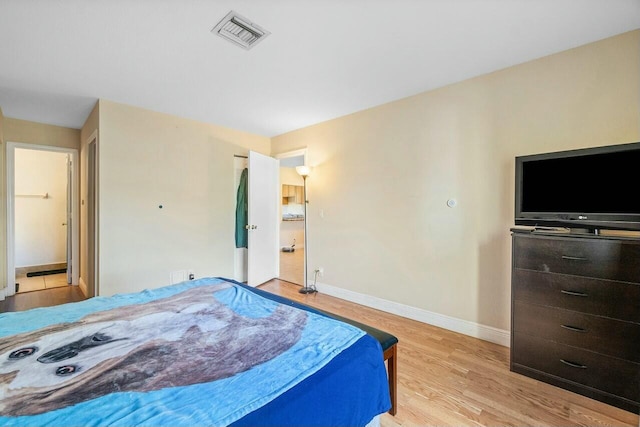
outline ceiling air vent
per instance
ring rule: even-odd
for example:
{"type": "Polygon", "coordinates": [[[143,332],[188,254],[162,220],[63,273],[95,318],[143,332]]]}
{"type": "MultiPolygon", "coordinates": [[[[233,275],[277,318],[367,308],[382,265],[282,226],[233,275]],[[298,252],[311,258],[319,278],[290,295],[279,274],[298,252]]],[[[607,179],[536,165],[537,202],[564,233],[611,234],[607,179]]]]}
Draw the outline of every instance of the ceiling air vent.
{"type": "Polygon", "coordinates": [[[270,32],[260,27],[233,11],[231,11],[210,31],[248,50],[270,34],[270,32]]]}

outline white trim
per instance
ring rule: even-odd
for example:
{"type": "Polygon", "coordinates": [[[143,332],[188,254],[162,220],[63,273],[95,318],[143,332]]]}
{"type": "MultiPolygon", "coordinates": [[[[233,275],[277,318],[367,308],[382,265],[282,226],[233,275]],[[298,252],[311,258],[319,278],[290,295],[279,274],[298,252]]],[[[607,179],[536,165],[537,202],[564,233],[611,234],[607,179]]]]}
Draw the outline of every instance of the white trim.
{"type": "Polygon", "coordinates": [[[14,248],[15,244],[14,227],[14,201],[15,187],[14,189],[15,173],[14,169],[15,161],[15,146],[11,145],[14,143],[6,142],[5,162],[6,178],[6,238],[6,279],[7,285],[5,289],[5,296],[11,296],[15,295],[15,269],[14,248]]]}
{"type": "Polygon", "coordinates": [[[308,166],[307,161],[307,148],[304,148],[296,150],[281,153],[274,156],[277,159],[281,159],[294,157],[303,156],[303,164],[308,166]]]}
{"type": "Polygon", "coordinates": [[[53,146],[14,142],[8,141],[6,145],[5,161],[6,169],[6,189],[7,199],[6,203],[7,233],[7,248],[6,252],[7,264],[7,285],[5,295],[10,296],[15,295],[15,209],[14,205],[15,187],[15,148],[65,153],[71,155],[72,163],[72,183],[71,187],[72,219],[72,284],[77,286],[79,278],[79,210],[78,202],[79,192],[79,154],[77,149],[53,146]]]}
{"type": "Polygon", "coordinates": [[[498,344],[506,347],[510,347],[510,335],[509,331],[496,328],[457,318],[436,313],[399,303],[321,283],[317,283],[316,285],[319,292],[393,314],[415,320],[452,331],[498,344]]]}
{"type": "MultiPolygon", "coordinates": [[[[93,173],[93,212],[94,216],[93,218],[94,232],[92,237],[93,243],[93,275],[92,279],[93,285],[92,293],[89,293],[87,284],[83,281],[85,285],[85,296],[99,296],[99,242],[99,168],[99,134],[98,129],[95,129],[86,140],[87,160],[86,170],[87,176],[87,187],[92,173],[93,173]],[[94,155],[94,171],[89,170],[89,159],[91,148],[91,144],[95,144],[94,155]]],[[[87,205],[87,237],[87,248],[86,253],[82,255],[88,258],[91,251],[88,244],[91,239],[89,239],[89,229],[88,225],[91,222],[89,216],[90,209],[87,205]]]]}
{"type": "Polygon", "coordinates": [[[85,298],[89,297],[88,296],[88,289],[87,285],[84,281],[82,277],[79,278],[79,283],[78,285],[85,298]]]}

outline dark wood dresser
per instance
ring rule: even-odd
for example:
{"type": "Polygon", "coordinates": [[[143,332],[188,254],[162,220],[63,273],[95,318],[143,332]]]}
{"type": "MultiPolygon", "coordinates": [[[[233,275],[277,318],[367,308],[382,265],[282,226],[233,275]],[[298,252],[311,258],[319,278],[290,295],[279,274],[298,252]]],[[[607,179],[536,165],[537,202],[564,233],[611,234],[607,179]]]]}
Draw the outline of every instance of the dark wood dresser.
{"type": "Polygon", "coordinates": [[[517,230],[512,231],[512,310],[510,367],[512,371],[543,381],[635,413],[640,413],[640,238],[607,237],[603,236],[517,230]]]}

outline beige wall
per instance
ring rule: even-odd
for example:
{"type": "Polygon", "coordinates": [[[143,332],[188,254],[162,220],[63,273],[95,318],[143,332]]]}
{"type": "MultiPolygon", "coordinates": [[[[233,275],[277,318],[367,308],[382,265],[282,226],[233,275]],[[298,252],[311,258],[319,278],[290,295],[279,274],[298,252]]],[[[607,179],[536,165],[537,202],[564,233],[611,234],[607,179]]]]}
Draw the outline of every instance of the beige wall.
{"type": "Polygon", "coordinates": [[[5,120],[1,107],[0,110],[0,240],[3,244],[0,244],[0,300],[1,298],[3,289],[6,287],[6,223],[6,208],[5,163],[5,152],[6,150],[4,136],[4,124],[5,120]]]}
{"type": "Polygon", "coordinates": [[[17,119],[9,118],[5,118],[5,128],[4,133],[6,142],[17,142],[76,149],[80,149],[80,130],[17,119]]]}
{"type": "Polygon", "coordinates": [[[6,241],[5,237],[6,223],[6,208],[5,153],[4,142],[16,142],[67,148],[79,149],[79,141],[80,131],[76,129],[44,124],[23,120],[15,119],[7,117],[2,117],[2,154],[0,154],[0,162],[2,169],[2,195],[0,219],[0,225],[2,229],[1,233],[3,245],[1,250],[2,260],[0,287],[1,289],[6,283],[6,241]]]}
{"type": "Polygon", "coordinates": [[[309,271],[324,266],[323,283],[420,310],[504,330],[510,329],[510,228],[513,224],[514,188],[514,156],[526,154],[640,141],[640,34],[639,30],[394,102],[272,138],[273,155],[307,146],[308,160],[313,169],[308,181],[309,271]],[[446,207],[448,198],[458,199],[457,208],[446,207]]]}
{"type": "Polygon", "coordinates": [[[270,138],[263,137],[112,102],[99,100],[99,285],[101,295],[135,291],[170,284],[171,271],[194,270],[196,277],[213,276],[233,277],[234,259],[235,194],[234,181],[234,154],[246,155],[249,149],[265,154],[271,153],[270,138]]]}

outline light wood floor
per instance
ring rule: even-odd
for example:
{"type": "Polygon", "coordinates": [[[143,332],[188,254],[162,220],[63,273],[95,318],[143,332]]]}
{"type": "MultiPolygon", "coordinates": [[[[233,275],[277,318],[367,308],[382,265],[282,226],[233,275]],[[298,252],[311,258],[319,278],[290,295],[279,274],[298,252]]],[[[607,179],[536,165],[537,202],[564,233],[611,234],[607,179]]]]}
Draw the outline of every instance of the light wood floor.
{"type": "Polygon", "coordinates": [[[640,421],[637,415],[509,371],[509,349],[498,345],[369,308],[320,293],[305,295],[298,293],[299,286],[279,280],[273,280],[259,287],[264,290],[383,329],[398,337],[398,412],[396,416],[384,414],[380,420],[383,427],[404,426],[640,426],[640,421]]]}
{"type": "Polygon", "coordinates": [[[287,281],[296,284],[303,285],[304,277],[304,249],[296,248],[294,252],[280,252],[280,272],[279,279],[287,281]]]}

